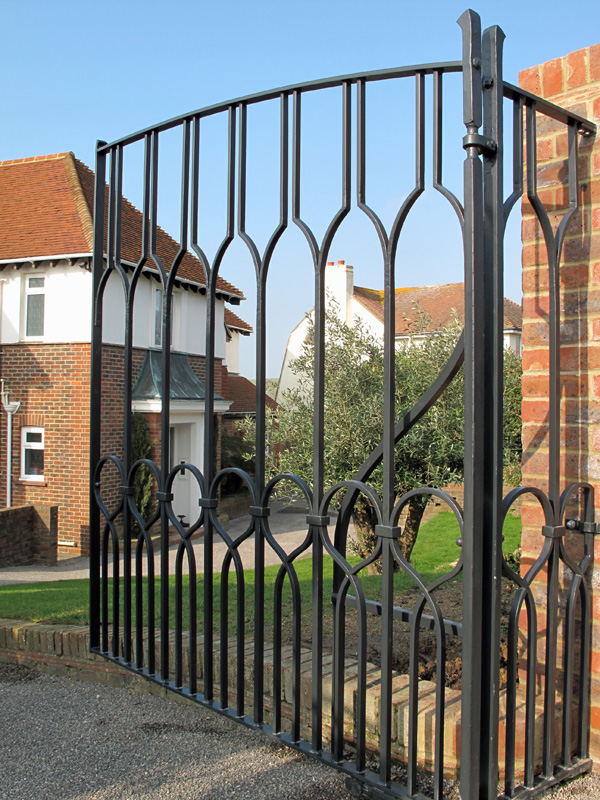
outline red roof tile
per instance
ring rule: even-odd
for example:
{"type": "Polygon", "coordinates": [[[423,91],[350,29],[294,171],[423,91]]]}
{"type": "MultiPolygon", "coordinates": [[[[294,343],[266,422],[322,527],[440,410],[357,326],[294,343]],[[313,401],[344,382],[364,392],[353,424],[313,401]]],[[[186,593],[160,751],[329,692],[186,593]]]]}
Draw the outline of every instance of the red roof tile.
{"type": "MultiPolygon", "coordinates": [[[[402,288],[396,290],[396,304],[395,315],[396,335],[411,333],[411,322],[414,323],[416,310],[422,308],[430,320],[425,330],[430,331],[438,330],[451,323],[454,310],[464,322],[464,283],[402,288]]],[[[383,323],[384,298],[383,291],[354,286],[354,297],[379,320],[383,323]]],[[[521,329],[522,324],[521,308],[511,300],[504,298],[504,327],[521,329]]]]}
{"type": "Polygon", "coordinates": [[[86,235],[78,205],[74,200],[72,182],[65,163],[72,157],[67,152],[39,159],[22,159],[14,161],[0,162],[0,260],[68,254],[83,254],[91,251],[91,239],[86,235]]]}
{"type": "Polygon", "coordinates": [[[254,329],[251,326],[230,310],[226,305],[225,310],[225,318],[224,316],[225,325],[233,329],[237,330],[243,335],[250,335],[254,329]]]}
{"type": "MultiPolygon", "coordinates": [[[[256,409],[256,386],[250,381],[242,376],[229,375],[227,379],[227,399],[233,401],[227,413],[255,413],[256,409]]],[[[277,406],[277,402],[268,395],[266,395],[266,405],[274,410],[277,406]]]]}
{"type": "MultiPolygon", "coordinates": [[[[0,162],[0,260],[35,258],[54,255],[72,255],[92,252],[93,234],[94,173],[70,152],[51,155],[0,162]]],[[[137,263],[141,257],[143,215],[123,197],[122,206],[122,237],[121,258],[126,262],[137,263]]],[[[199,260],[187,251],[178,268],[178,277],[204,286],[206,282],[203,268],[199,260]]],[[[158,226],[157,233],[157,254],[168,272],[179,250],[179,244],[158,226]]],[[[241,298],[243,293],[223,278],[218,278],[217,289],[241,298]]],[[[108,189],[106,189],[106,215],[108,212],[108,189]]],[[[156,268],[149,258],[148,268],[156,268]]]]}

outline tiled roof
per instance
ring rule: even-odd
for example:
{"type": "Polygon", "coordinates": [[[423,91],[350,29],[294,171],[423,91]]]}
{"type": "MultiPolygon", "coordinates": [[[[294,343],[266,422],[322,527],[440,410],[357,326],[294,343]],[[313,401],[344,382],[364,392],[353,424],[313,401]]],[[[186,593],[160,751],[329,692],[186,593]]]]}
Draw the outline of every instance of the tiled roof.
{"type": "MultiPolygon", "coordinates": [[[[0,162],[0,260],[68,254],[81,254],[91,252],[92,246],[90,218],[89,232],[82,222],[81,205],[73,192],[74,167],[72,157],[68,152],[42,158],[0,162]],[[72,170],[66,168],[68,163],[72,170]]],[[[84,212],[90,217],[90,211],[85,207],[84,212]]]]}
{"type": "MultiPolygon", "coordinates": [[[[77,255],[92,252],[93,234],[94,173],[71,153],[61,153],[52,155],[0,162],[0,260],[35,258],[54,255],[77,255]]],[[[143,215],[123,197],[122,206],[122,239],[121,258],[126,262],[137,263],[141,255],[143,215]]],[[[202,264],[189,252],[185,253],[178,270],[178,277],[204,286],[206,282],[202,264]]],[[[179,250],[179,244],[158,226],[157,233],[157,254],[168,272],[179,250]]],[[[242,292],[222,278],[218,278],[217,287],[220,291],[242,298],[242,292]]],[[[108,187],[106,193],[106,216],[108,213],[108,187]]],[[[148,268],[156,268],[149,258],[148,268]]]]}
{"type": "Polygon", "coordinates": [[[225,310],[225,325],[233,329],[237,330],[243,335],[250,335],[253,330],[251,326],[234,313],[226,305],[225,310]]]}
{"type": "MultiPolygon", "coordinates": [[[[227,379],[227,399],[233,401],[227,413],[234,413],[238,414],[249,413],[255,413],[256,409],[256,386],[250,381],[242,376],[229,375],[227,379]]],[[[277,402],[268,395],[266,395],[266,405],[274,410],[277,406],[277,402]]]]}
{"type": "MultiPolygon", "coordinates": [[[[415,321],[415,311],[421,307],[431,320],[425,330],[430,331],[440,330],[451,322],[454,310],[464,322],[464,284],[460,283],[396,289],[395,322],[397,335],[409,334],[412,329],[410,323],[415,321]]],[[[354,297],[383,324],[384,300],[383,291],[354,286],[354,297]]],[[[504,328],[522,329],[522,315],[521,308],[511,300],[504,298],[504,328]]]]}

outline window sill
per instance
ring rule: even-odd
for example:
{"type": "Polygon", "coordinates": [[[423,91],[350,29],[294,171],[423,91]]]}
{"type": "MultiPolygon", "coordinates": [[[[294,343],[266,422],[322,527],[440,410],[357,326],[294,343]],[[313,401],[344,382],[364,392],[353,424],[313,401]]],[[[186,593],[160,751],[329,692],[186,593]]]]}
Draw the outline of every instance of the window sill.
{"type": "Polygon", "coordinates": [[[43,478],[41,479],[37,479],[29,477],[19,477],[17,482],[26,485],[42,487],[46,487],[48,484],[47,480],[43,478]]]}

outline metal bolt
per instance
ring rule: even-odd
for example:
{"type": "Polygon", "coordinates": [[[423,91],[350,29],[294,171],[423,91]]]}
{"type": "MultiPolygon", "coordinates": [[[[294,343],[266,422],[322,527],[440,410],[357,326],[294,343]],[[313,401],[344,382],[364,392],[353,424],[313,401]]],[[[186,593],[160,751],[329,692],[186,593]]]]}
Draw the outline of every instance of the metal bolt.
{"type": "Polygon", "coordinates": [[[566,528],[570,530],[575,530],[577,527],[577,521],[573,519],[570,519],[566,521],[566,528]]]}
{"type": "Polygon", "coordinates": [[[494,83],[493,79],[491,78],[485,78],[483,82],[483,85],[484,89],[489,89],[493,87],[494,83]]]}
{"type": "Polygon", "coordinates": [[[477,70],[481,69],[481,61],[479,58],[475,57],[472,60],[472,66],[477,70]]]}

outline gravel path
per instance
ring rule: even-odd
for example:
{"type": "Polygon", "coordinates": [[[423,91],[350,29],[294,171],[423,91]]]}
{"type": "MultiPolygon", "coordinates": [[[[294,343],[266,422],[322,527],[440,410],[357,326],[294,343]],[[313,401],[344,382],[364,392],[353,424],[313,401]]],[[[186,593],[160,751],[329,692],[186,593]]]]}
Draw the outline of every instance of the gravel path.
{"type": "MultiPolygon", "coordinates": [[[[0,663],[0,707],[2,711],[2,733],[0,737],[0,800],[130,800],[271,800],[346,800],[350,798],[342,775],[206,710],[147,695],[138,695],[127,689],[114,689],[92,683],[83,683],[0,663]]],[[[579,798],[589,800],[600,798],[600,777],[588,776],[544,795],[548,798],[579,798]]]]}
{"type": "Polygon", "coordinates": [[[130,800],[224,800],[230,798],[254,800],[292,798],[299,800],[344,800],[349,797],[342,776],[290,750],[270,743],[267,739],[213,713],[149,695],[137,695],[126,689],[112,689],[95,683],[85,683],[0,664],[0,707],[2,711],[2,731],[0,737],[0,799],[5,800],[130,800]]]}

